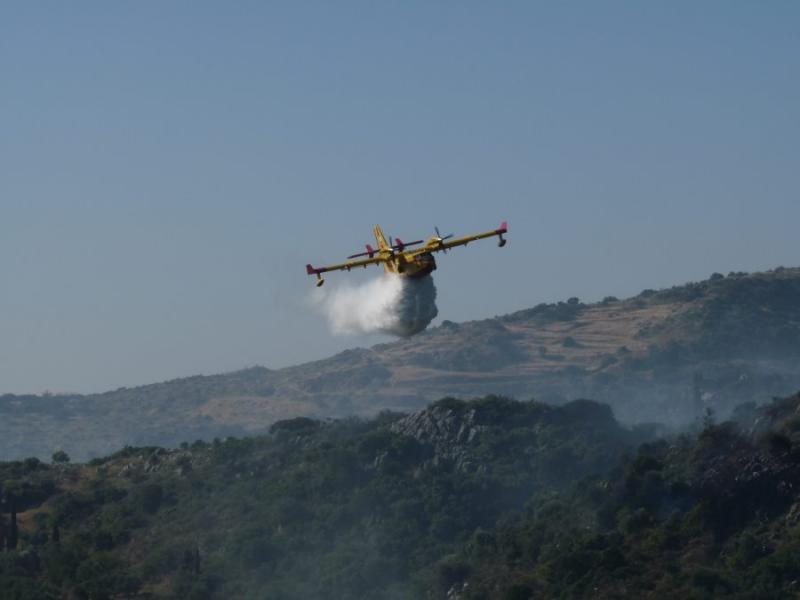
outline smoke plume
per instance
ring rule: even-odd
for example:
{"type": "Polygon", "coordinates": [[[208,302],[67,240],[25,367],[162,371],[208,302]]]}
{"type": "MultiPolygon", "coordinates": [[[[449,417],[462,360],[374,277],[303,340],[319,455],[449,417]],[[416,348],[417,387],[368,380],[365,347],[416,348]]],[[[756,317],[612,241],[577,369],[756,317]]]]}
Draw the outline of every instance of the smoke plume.
{"type": "Polygon", "coordinates": [[[337,334],[352,334],[381,333],[404,337],[408,337],[425,329],[438,313],[435,302],[436,296],[436,288],[430,276],[412,279],[385,274],[379,278],[357,286],[347,285],[325,290],[319,287],[315,292],[314,305],[326,316],[333,332],[337,334]]]}

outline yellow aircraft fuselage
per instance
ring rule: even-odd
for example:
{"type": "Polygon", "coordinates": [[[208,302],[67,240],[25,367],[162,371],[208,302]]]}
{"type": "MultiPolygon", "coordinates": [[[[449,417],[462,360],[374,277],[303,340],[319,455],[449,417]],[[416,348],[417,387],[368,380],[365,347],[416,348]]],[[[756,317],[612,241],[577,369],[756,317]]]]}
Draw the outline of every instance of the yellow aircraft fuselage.
{"type": "Polygon", "coordinates": [[[386,259],[383,263],[385,272],[405,277],[413,278],[422,277],[429,274],[436,269],[436,262],[434,256],[429,252],[419,254],[395,253],[392,248],[387,242],[379,225],[374,230],[375,239],[379,249],[377,255],[385,255],[386,259]]]}
{"type": "Polygon", "coordinates": [[[384,270],[388,273],[393,273],[402,276],[412,278],[422,277],[429,274],[437,268],[436,262],[434,256],[429,253],[425,253],[414,256],[410,258],[402,254],[397,256],[394,260],[390,260],[384,263],[384,270]]]}

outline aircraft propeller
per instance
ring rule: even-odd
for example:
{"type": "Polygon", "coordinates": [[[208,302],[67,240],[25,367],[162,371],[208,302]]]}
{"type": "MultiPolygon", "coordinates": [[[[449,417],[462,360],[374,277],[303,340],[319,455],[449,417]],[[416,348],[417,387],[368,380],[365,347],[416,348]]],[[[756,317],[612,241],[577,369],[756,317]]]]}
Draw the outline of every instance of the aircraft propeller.
{"type": "Polygon", "coordinates": [[[357,257],[367,256],[371,259],[377,251],[368,244],[365,245],[367,252],[358,253],[347,257],[348,259],[359,258],[357,257]]]}
{"type": "Polygon", "coordinates": [[[449,234],[445,236],[442,236],[437,225],[433,228],[435,229],[438,241],[444,241],[448,239],[453,237],[454,234],[449,234]]]}
{"type": "Polygon", "coordinates": [[[417,240],[410,242],[404,242],[398,237],[395,244],[390,236],[390,244],[393,249],[397,249],[401,252],[403,252],[405,248],[423,243],[425,240],[417,240]]]}

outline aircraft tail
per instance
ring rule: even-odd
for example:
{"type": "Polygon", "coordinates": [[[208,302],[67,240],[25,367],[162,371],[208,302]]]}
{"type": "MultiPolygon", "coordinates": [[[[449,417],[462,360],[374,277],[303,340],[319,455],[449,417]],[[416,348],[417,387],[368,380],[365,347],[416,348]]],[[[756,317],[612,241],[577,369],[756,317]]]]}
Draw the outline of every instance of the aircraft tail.
{"type": "Polygon", "coordinates": [[[376,225],[374,229],[374,233],[376,241],[380,250],[392,250],[388,242],[387,242],[379,225],[376,225]]]}

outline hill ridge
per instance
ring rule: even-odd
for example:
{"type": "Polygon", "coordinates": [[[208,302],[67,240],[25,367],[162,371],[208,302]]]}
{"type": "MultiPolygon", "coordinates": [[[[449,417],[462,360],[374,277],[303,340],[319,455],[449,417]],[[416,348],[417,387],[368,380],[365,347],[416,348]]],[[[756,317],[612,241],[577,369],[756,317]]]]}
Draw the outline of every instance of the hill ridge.
{"type": "Polygon", "coordinates": [[[695,420],[707,408],[727,414],[736,404],[790,394],[800,388],[800,369],[795,358],[800,355],[800,268],[779,268],[764,272],[715,274],[706,280],[652,290],[622,300],[609,296],[599,302],[583,303],[576,297],[484,319],[455,323],[448,321],[413,338],[346,350],[324,359],[278,369],[256,366],[221,374],[193,376],[90,395],[0,396],[0,457],[47,456],[61,446],[77,457],[92,457],[124,445],[173,445],[187,441],[264,431],[277,420],[297,416],[336,417],[373,415],[382,410],[409,412],[443,396],[475,397],[498,393],[523,399],[532,398],[558,404],[581,396],[610,404],[618,418],[628,423],[655,420],[678,426],[695,420]]]}

